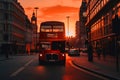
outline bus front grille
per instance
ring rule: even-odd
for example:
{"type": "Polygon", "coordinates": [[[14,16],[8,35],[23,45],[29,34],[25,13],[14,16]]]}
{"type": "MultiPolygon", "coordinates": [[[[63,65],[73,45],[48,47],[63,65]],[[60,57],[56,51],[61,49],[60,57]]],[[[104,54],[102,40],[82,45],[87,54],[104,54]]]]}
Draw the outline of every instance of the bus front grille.
{"type": "Polygon", "coordinates": [[[56,60],[54,61],[58,60],[58,55],[56,54],[46,54],[46,60],[49,60],[47,61],[52,60],[56,60]]]}

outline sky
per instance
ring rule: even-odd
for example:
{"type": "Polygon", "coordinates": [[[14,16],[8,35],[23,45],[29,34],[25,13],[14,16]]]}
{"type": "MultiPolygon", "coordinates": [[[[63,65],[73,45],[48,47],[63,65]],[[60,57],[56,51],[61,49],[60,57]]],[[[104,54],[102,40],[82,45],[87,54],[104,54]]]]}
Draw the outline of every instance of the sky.
{"type": "Polygon", "coordinates": [[[25,10],[25,14],[28,15],[29,19],[31,19],[33,11],[36,12],[34,8],[36,7],[40,8],[37,11],[37,19],[38,27],[39,27],[41,22],[53,20],[61,21],[65,23],[66,31],[66,36],[68,36],[68,24],[67,20],[68,22],[67,16],[69,16],[69,36],[75,36],[75,24],[77,20],[78,22],[79,18],[79,9],[81,5],[81,1],[83,0],[18,0],[24,9],[25,10]]]}

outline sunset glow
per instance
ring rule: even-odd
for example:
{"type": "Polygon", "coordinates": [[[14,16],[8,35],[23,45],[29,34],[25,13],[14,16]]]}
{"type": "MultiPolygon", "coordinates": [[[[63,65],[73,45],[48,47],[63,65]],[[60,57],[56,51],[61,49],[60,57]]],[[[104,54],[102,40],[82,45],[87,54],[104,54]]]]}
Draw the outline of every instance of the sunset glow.
{"type": "Polygon", "coordinates": [[[39,27],[41,22],[46,21],[55,20],[64,22],[66,27],[66,36],[75,36],[75,24],[77,20],[78,22],[79,18],[79,9],[81,4],[81,0],[50,0],[52,1],[44,0],[18,0],[23,7],[25,11],[26,15],[28,15],[28,16],[30,20],[33,12],[34,10],[35,12],[34,7],[39,7],[38,11],[37,12],[37,19],[38,27],[39,27]],[[66,15],[67,16],[69,15],[70,16],[69,21],[69,35],[68,32],[68,27],[66,15]]]}

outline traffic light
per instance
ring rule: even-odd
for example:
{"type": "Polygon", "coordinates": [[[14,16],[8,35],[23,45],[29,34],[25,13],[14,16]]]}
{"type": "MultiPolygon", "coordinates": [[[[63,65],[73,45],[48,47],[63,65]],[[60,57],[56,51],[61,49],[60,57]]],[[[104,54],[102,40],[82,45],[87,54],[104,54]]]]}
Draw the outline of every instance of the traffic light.
{"type": "Polygon", "coordinates": [[[118,16],[119,15],[115,15],[115,17],[112,21],[112,32],[116,34],[116,35],[120,35],[120,20],[118,16]]]}

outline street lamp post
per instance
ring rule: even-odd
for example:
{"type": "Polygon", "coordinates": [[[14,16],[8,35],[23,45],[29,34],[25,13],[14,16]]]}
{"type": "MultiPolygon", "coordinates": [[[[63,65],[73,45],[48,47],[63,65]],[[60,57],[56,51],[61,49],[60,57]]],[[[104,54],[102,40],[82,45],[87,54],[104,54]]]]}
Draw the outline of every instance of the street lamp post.
{"type": "Polygon", "coordinates": [[[67,40],[68,49],[70,50],[70,46],[69,37],[69,18],[71,17],[67,16],[66,19],[67,17],[67,22],[68,28],[67,26],[68,30],[68,34],[67,32],[68,36],[68,40],[67,38],[68,42],[67,40]]]}
{"type": "Polygon", "coordinates": [[[116,14],[114,19],[112,19],[112,20],[113,33],[115,33],[115,48],[116,62],[116,69],[118,73],[119,71],[119,50],[118,52],[119,45],[118,44],[119,38],[118,38],[120,34],[119,33],[120,28],[119,30],[120,22],[119,24],[120,20],[118,14],[116,14]]]}
{"type": "Polygon", "coordinates": [[[67,18],[67,22],[68,28],[68,38],[69,36],[69,20],[70,16],[65,17],[67,18]]]}
{"type": "MultiPolygon", "coordinates": [[[[93,48],[91,43],[91,26],[88,27],[87,29],[84,22],[84,26],[86,31],[87,30],[86,32],[87,40],[85,42],[87,44],[87,50],[88,50],[88,61],[93,62],[93,48]],[[88,35],[88,33],[90,34],[88,35]],[[89,30],[88,30],[89,29],[89,30]],[[88,37],[89,36],[89,37],[88,37]]],[[[83,12],[83,17],[84,17],[85,21],[86,22],[86,18],[87,18],[86,10],[85,12],[83,12]]]]}
{"type": "Polygon", "coordinates": [[[37,53],[37,38],[38,40],[37,35],[37,10],[40,8],[36,7],[34,8],[36,11],[36,46],[35,44],[36,51],[37,53]]]}

